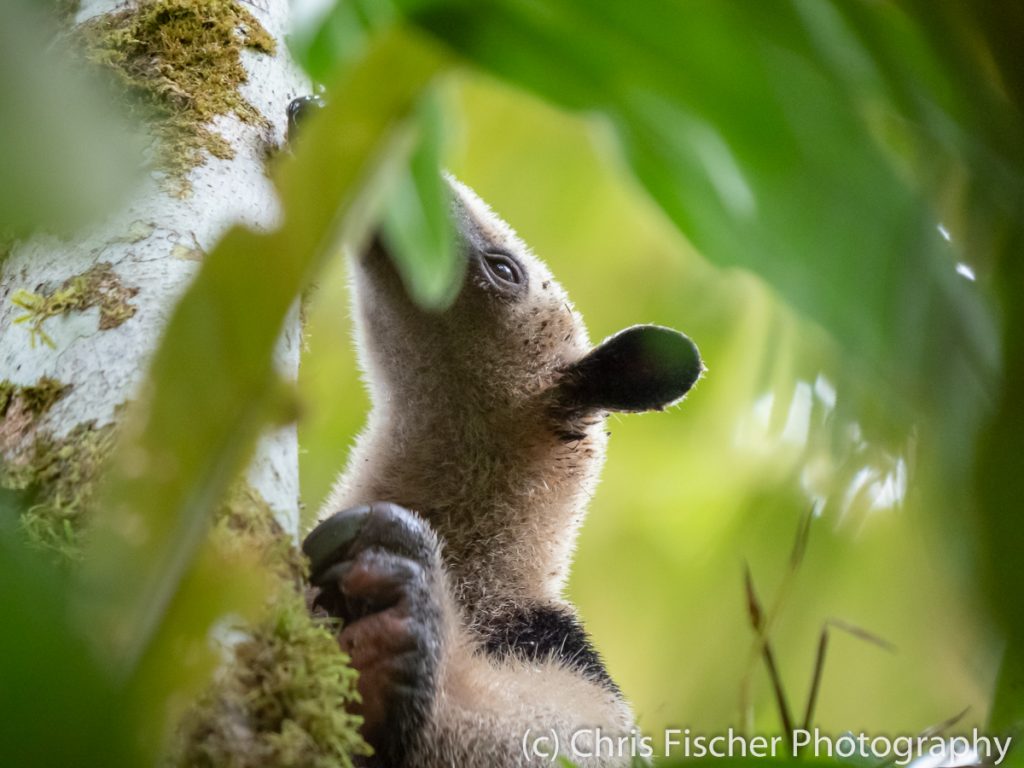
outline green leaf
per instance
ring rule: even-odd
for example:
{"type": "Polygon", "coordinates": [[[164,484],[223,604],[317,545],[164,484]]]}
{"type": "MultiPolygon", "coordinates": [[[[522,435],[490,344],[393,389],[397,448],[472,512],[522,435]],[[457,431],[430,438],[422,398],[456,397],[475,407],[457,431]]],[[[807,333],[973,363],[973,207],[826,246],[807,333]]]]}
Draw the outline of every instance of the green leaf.
{"type": "MultiPolygon", "coordinates": [[[[1005,649],[996,684],[992,707],[989,717],[989,728],[995,733],[1020,733],[1024,725],[1024,657],[1021,653],[1019,643],[1010,641],[1005,649]]],[[[1024,757],[1018,753],[1017,757],[1024,757]]]]}
{"type": "MultiPolygon", "coordinates": [[[[423,97],[415,114],[415,145],[408,163],[388,186],[382,237],[412,299],[424,308],[442,310],[456,297],[465,265],[457,256],[453,229],[450,223],[448,189],[441,175],[445,128],[445,109],[439,89],[433,87],[423,97]]],[[[301,29],[290,41],[291,48],[308,73],[317,80],[334,68],[346,65],[359,56],[377,35],[394,21],[396,12],[390,0],[356,0],[336,3],[324,19],[311,29],[301,29]]]]}
{"type": "Polygon", "coordinates": [[[436,49],[398,28],[378,38],[356,65],[340,74],[327,109],[305,129],[293,160],[281,169],[278,185],[284,209],[284,224],[276,233],[260,234],[236,227],[211,252],[172,315],[138,403],[126,418],[126,438],[115,458],[83,576],[91,598],[83,605],[97,626],[103,647],[110,648],[123,675],[133,672],[168,618],[168,611],[188,575],[216,504],[250,455],[257,436],[274,411],[281,390],[273,365],[273,350],[290,310],[343,232],[346,238],[361,239],[372,222],[371,189],[405,143],[406,121],[422,91],[444,62],[436,49]]]}
{"type": "Polygon", "coordinates": [[[322,82],[335,71],[358,60],[372,43],[372,36],[389,25],[395,19],[395,12],[389,0],[347,0],[334,3],[326,16],[312,25],[302,26],[288,38],[289,47],[298,62],[315,81],[322,82]]]}
{"type": "MultiPolygon", "coordinates": [[[[1002,392],[980,437],[974,477],[974,490],[978,513],[978,538],[982,550],[980,570],[988,593],[989,608],[1007,637],[989,719],[991,728],[1019,737],[1024,729],[1024,592],[1021,588],[1019,559],[1024,543],[1024,522],[1019,512],[1022,487],[1020,452],[1021,437],[1024,432],[1024,409],[1021,404],[1024,393],[1024,266],[1019,258],[1024,242],[1024,231],[1018,230],[1015,238],[1010,240],[1002,264],[1005,340],[1002,392]]],[[[1024,753],[1018,745],[1011,752],[1009,762],[1015,765],[1024,764],[1024,753]]]]}
{"type": "Polygon", "coordinates": [[[450,217],[449,190],[441,173],[441,158],[443,151],[444,116],[439,94],[435,89],[426,94],[418,111],[418,140],[407,167],[400,173],[388,197],[382,234],[390,254],[412,299],[423,308],[443,310],[456,298],[466,264],[457,252],[454,233],[450,217]]]}
{"type": "MultiPolygon", "coordinates": [[[[0,603],[3,607],[3,630],[0,634],[0,747],[4,764],[33,768],[57,765],[73,765],[88,768],[124,768],[141,765],[134,736],[137,723],[137,702],[111,682],[108,669],[87,642],[86,628],[71,621],[68,580],[39,557],[39,553],[26,550],[7,520],[0,522],[0,603]]],[[[16,509],[18,504],[8,497],[0,502],[2,516],[16,509]]]]}

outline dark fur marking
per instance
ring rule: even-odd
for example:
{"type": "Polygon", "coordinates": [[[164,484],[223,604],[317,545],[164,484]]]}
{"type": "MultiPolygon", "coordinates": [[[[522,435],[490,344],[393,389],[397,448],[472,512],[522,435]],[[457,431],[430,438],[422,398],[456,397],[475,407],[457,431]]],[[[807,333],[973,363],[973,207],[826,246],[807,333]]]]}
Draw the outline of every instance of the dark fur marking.
{"type": "Polygon", "coordinates": [[[577,619],[565,609],[546,606],[533,606],[495,617],[482,630],[484,648],[488,654],[500,658],[510,655],[527,662],[551,658],[563,662],[566,667],[578,671],[585,677],[618,694],[620,690],[609,675],[600,657],[577,619]]]}
{"type": "Polygon", "coordinates": [[[569,443],[570,442],[578,442],[584,440],[588,436],[584,432],[569,430],[564,431],[560,431],[556,433],[560,441],[569,443]]]}

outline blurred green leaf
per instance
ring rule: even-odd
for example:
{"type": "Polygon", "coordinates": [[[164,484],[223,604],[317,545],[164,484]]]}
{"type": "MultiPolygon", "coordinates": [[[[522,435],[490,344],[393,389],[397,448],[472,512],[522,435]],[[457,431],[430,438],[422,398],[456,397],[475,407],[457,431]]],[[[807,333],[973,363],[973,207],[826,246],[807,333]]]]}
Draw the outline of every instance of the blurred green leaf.
{"type": "Polygon", "coordinates": [[[248,627],[247,622],[257,620],[267,608],[267,599],[275,587],[274,577],[268,572],[267,563],[254,551],[226,552],[207,539],[200,546],[164,613],[143,658],[127,686],[128,695],[136,701],[139,719],[138,740],[151,750],[150,759],[158,758],[165,746],[168,723],[178,723],[182,712],[205,688],[224,657],[225,649],[221,643],[240,627],[248,627]]]}
{"type": "MultiPolygon", "coordinates": [[[[381,235],[411,297],[424,308],[443,309],[455,298],[465,265],[457,256],[449,215],[448,190],[441,173],[445,134],[445,106],[437,87],[424,93],[416,112],[414,148],[409,157],[408,166],[397,173],[385,193],[387,198],[381,235]]],[[[308,73],[316,80],[333,68],[346,65],[361,54],[373,38],[395,21],[397,13],[390,0],[355,0],[335,3],[330,12],[312,30],[301,30],[290,39],[291,48],[308,73]]]]}
{"type": "MultiPolygon", "coordinates": [[[[969,130],[965,138],[971,142],[972,173],[962,194],[970,208],[968,237],[978,253],[984,255],[1000,300],[1003,337],[1001,385],[979,437],[974,466],[972,505],[976,510],[977,560],[990,611],[1007,638],[988,721],[993,729],[1019,737],[1024,727],[1024,600],[1019,559],[1024,546],[1024,520],[1020,513],[1022,483],[1020,453],[1024,424],[1024,242],[1024,72],[1019,36],[1024,14],[1021,4],[981,0],[967,5],[953,2],[923,3],[918,0],[904,0],[933,39],[945,41],[969,130]]],[[[1024,765],[1024,753],[1016,743],[1006,764],[1024,765]]]]}
{"type": "Polygon", "coordinates": [[[365,54],[366,49],[372,42],[372,36],[395,19],[395,11],[389,0],[343,0],[333,4],[325,17],[308,27],[301,27],[290,35],[288,42],[290,49],[297,60],[314,80],[322,83],[329,76],[343,66],[352,64],[365,54]]]}
{"type": "Polygon", "coordinates": [[[0,4],[0,102],[4,116],[0,123],[0,234],[22,236],[37,228],[65,232],[111,209],[130,189],[142,166],[142,142],[117,119],[117,110],[98,83],[91,80],[81,61],[75,61],[66,41],[61,41],[52,19],[38,4],[14,0],[0,4]]]}
{"type": "MultiPolygon", "coordinates": [[[[987,727],[995,734],[1011,733],[1018,738],[1024,728],[1024,664],[1018,643],[1011,640],[1007,645],[997,679],[987,727]]],[[[1014,766],[1024,763],[1024,755],[1018,745],[1011,752],[1014,766]]]]}
{"type": "Polygon", "coordinates": [[[134,767],[140,765],[136,739],[137,703],[111,682],[105,666],[88,643],[82,627],[71,620],[71,592],[65,578],[39,557],[37,552],[26,551],[9,524],[8,509],[2,509],[0,515],[0,603],[4,627],[0,635],[0,742],[4,764],[29,768],[59,765],[103,768],[134,767]]]}
{"type": "MultiPolygon", "coordinates": [[[[1024,221],[1010,238],[1001,263],[1005,331],[1004,382],[1000,398],[979,440],[974,486],[979,513],[979,541],[981,548],[981,572],[988,592],[989,606],[1007,637],[990,719],[991,727],[1019,734],[1024,727],[1024,592],[1021,588],[1020,556],[1024,549],[1024,520],[1019,512],[1022,489],[1020,448],[1024,429],[1024,265],[1021,260],[1024,244],[1024,221]]],[[[1024,754],[1018,746],[1012,756],[1016,764],[1024,763],[1024,754]]]]}
{"type": "Polygon", "coordinates": [[[356,66],[341,72],[332,93],[332,102],[304,131],[293,161],[280,168],[279,187],[285,212],[283,228],[263,235],[239,228],[231,230],[205,260],[195,280],[177,306],[153,361],[149,381],[134,411],[125,417],[127,438],[117,454],[85,570],[85,581],[92,598],[86,605],[94,615],[104,646],[112,649],[122,672],[131,673],[150,645],[189,572],[214,507],[245,462],[280,393],[271,355],[287,314],[343,231],[346,238],[362,238],[371,222],[370,190],[408,131],[404,123],[424,87],[443,64],[437,50],[397,28],[376,40],[356,66]]]}
{"type": "Polygon", "coordinates": [[[444,115],[439,95],[435,88],[425,94],[418,110],[418,140],[406,166],[394,182],[387,201],[382,236],[410,295],[421,306],[434,309],[444,309],[453,301],[461,284],[465,263],[456,250],[454,233],[450,217],[449,191],[441,172],[441,158],[443,154],[444,115]]]}

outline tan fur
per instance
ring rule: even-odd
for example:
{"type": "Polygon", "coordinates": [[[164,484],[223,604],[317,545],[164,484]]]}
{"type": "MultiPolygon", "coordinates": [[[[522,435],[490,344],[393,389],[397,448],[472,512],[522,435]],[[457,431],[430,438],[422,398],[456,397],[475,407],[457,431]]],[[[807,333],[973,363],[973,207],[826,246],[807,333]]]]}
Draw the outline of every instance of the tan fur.
{"type": "MultiPolygon", "coordinates": [[[[376,499],[395,502],[424,516],[441,538],[448,583],[445,599],[449,618],[439,693],[431,725],[416,753],[424,766],[526,766],[520,743],[526,728],[552,728],[564,732],[597,726],[627,734],[634,723],[628,707],[616,693],[553,661],[530,665],[519,661],[496,662],[476,649],[473,625],[523,602],[565,605],[563,594],[576,537],[604,460],[606,439],[602,416],[555,417],[553,389],[565,365],[579,359],[591,348],[583,321],[546,267],[499,218],[467,188],[453,180],[454,210],[462,236],[482,249],[497,247],[515,254],[526,270],[529,293],[525,300],[501,301],[475,286],[473,271],[451,309],[435,315],[413,307],[386,256],[375,248],[355,266],[353,281],[358,349],[373,405],[368,423],[324,509],[324,515],[376,499]],[[568,426],[577,439],[564,438],[568,426]]],[[[629,760],[582,761],[581,765],[627,765],[629,760]]]]}
{"type": "Polygon", "coordinates": [[[572,753],[566,748],[575,732],[627,735],[636,727],[629,705],[616,693],[585,678],[553,659],[529,665],[514,659],[500,663],[479,652],[471,632],[466,626],[460,608],[450,599],[446,601],[444,656],[441,664],[439,692],[429,726],[413,749],[419,768],[505,768],[551,764],[550,759],[527,759],[523,752],[523,739],[529,733],[546,735],[555,731],[563,754],[571,757],[578,768],[607,768],[631,765],[627,758],[588,759],[572,753]]]}

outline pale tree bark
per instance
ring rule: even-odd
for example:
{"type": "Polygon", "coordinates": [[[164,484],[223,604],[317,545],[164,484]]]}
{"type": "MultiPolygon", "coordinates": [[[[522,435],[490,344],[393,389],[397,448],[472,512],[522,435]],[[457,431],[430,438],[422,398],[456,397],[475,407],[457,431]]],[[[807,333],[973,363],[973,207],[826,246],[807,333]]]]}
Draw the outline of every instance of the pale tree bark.
{"type": "MultiPolygon", "coordinates": [[[[241,5],[277,43],[274,54],[243,49],[240,53],[248,81],[239,86],[240,95],[255,109],[256,119],[245,120],[233,113],[218,115],[208,127],[227,142],[229,157],[206,157],[182,179],[171,179],[156,161],[128,203],[113,215],[67,240],[43,233],[14,245],[3,268],[0,283],[0,379],[5,383],[0,404],[0,453],[8,469],[31,465],[29,457],[41,439],[57,444],[117,423],[124,405],[135,396],[147,370],[147,364],[176,301],[199,268],[203,258],[230,224],[240,222],[257,230],[275,227],[279,216],[278,202],[266,172],[267,159],[284,144],[287,106],[292,98],[309,92],[309,84],[288,55],[284,41],[289,9],[288,0],[260,0],[241,5]]],[[[283,527],[295,536],[298,524],[298,448],[294,425],[264,435],[246,479],[270,506],[283,527]]],[[[277,364],[285,379],[296,378],[300,344],[298,311],[294,311],[277,349],[277,364]]],[[[141,5],[114,4],[108,0],[83,0],[74,23],[79,24],[112,12],[131,13],[141,5]]],[[[155,137],[149,155],[160,156],[155,137]]]]}

